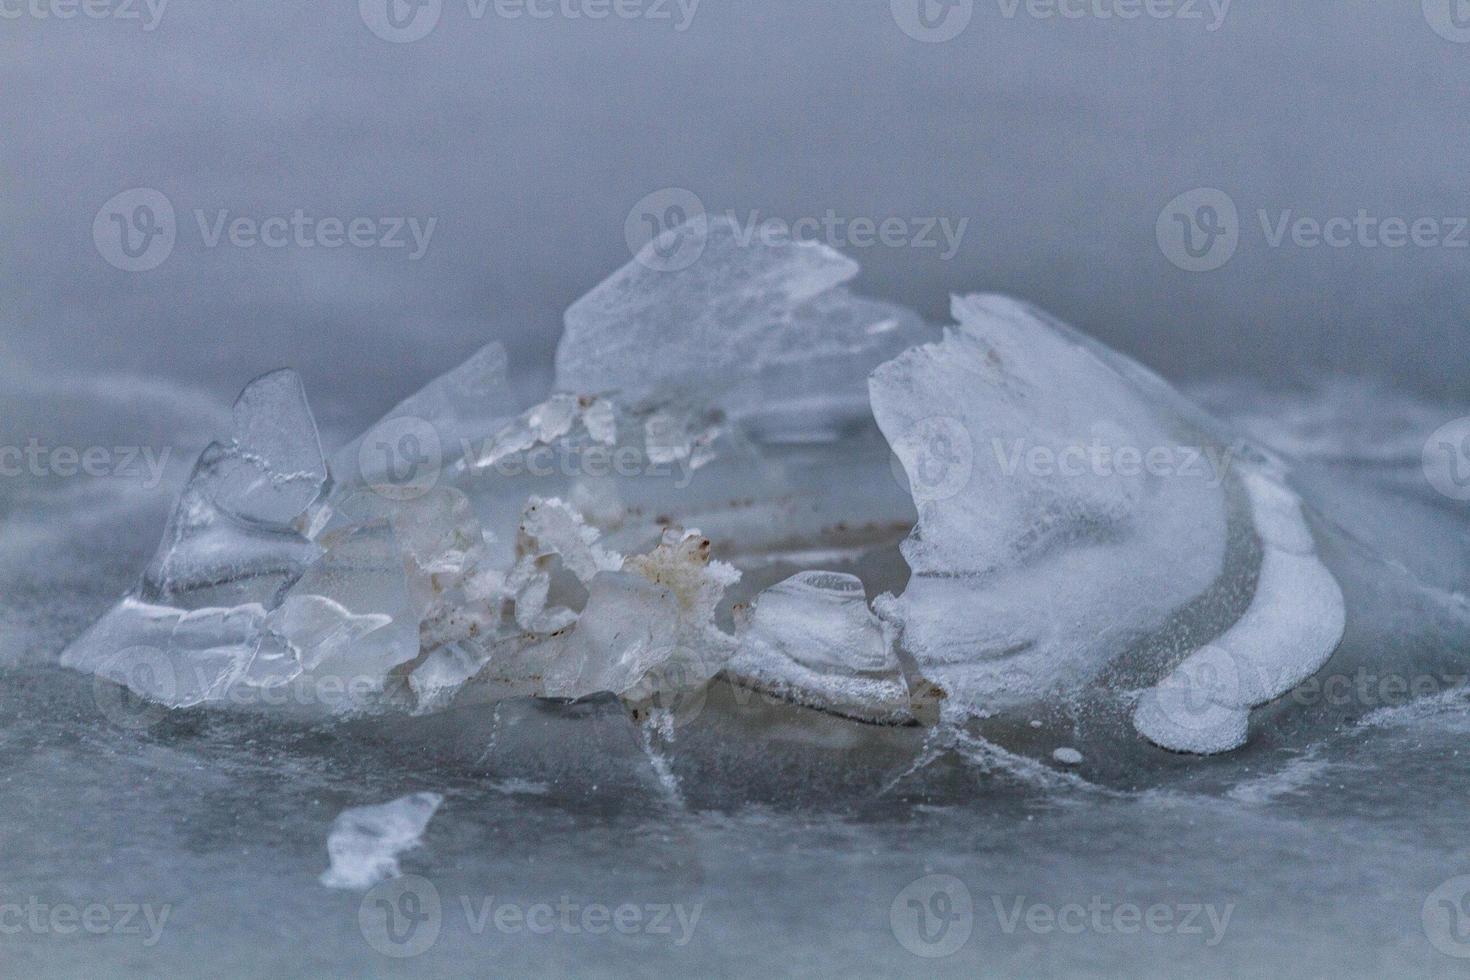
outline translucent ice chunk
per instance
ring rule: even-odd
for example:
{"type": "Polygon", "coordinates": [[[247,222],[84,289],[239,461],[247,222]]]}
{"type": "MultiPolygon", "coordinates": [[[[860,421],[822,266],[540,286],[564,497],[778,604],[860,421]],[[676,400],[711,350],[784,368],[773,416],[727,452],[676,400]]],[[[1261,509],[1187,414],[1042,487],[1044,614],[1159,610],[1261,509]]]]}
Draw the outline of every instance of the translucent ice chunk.
{"type": "Polygon", "coordinates": [[[326,844],[332,866],[320,876],[321,885],[331,888],[365,890],[380,882],[401,875],[397,855],[421,844],[422,835],[443,801],[442,795],[424,791],[383,804],[351,808],[342,812],[334,822],[326,844]]]}
{"type": "Polygon", "coordinates": [[[1338,583],[1318,557],[1297,496],[1274,478],[1252,468],[1243,475],[1263,553],[1256,593],[1243,617],[1212,644],[1191,655],[1155,688],[1143,694],[1133,718],[1137,731],[1156,744],[1175,751],[1206,754],[1231,750],[1245,744],[1250,709],[1275,699],[1311,676],[1332,656],[1345,630],[1345,601],[1338,583]]]}
{"type": "Polygon", "coordinates": [[[864,377],[875,365],[925,336],[923,324],[908,310],[855,297],[840,287],[860,271],[856,263],[822,244],[751,237],[731,218],[698,218],[687,228],[705,242],[700,260],[678,272],[660,271],[647,262],[633,261],[570,308],[557,357],[556,387],[561,391],[587,394],[618,393],[625,404],[673,399],[719,407],[731,416],[788,416],[799,410],[805,428],[822,414],[867,416],[864,377]]]}
{"type": "Polygon", "coordinates": [[[487,664],[470,685],[472,699],[496,700],[528,696],[575,699],[602,693],[616,694],[634,703],[646,702],[659,694],[701,687],[721,669],[734,651],[734,638],[717,629],[714,615],[728,587],[740,579],[737,570],[709,558],[709,540],[696,532],[670,529],[652,552],[623,559],[621,566],[598,569],[586,584],[587,600],[580,614],[567,610],[567,622],[549,635],[513,638],[494,645],[487,664]]]}
{"type": "Polygon", "coordinates": [[[298,376],[292,371],[277,371],[257,379],[245,388],[234,407],[232,440],[214,444],[204,451],[177,505],[156,555],[146,572],[139,590],[147,601],[182,602],[192,605],[221,605],[226,600],[263,602],[298,574],[318,552],[303,534],[306,513],[330,483],[316,428],[298,376]]]}
{"type": "Polygon", "coordinates": [[[506,350],[498,343],[491,343],[454,370],[437,379],[395,407],[365,433],[333,456],[333,471],[346,487],[383,486],[417,488],[421,483],[433,483],[442,468],[462,455],[465,448],[495,432],[519,410],[509,383],[506,350]]]}
{"type": "Polygon", "coordinates": [[[585,523],[580,515],[560,500],[531,497],[527,503],[518,532],[517,563],[508,576],[507,587],[515,602],[516,619],[522,628],[533,633],[552,633],[569,625],[577,618],[571,609],[549,606],[555,569],[565,567],[586,587],[600,571],[617,571],[622,567],[623,557],[598,545],[599,532],[585,523]]]}
{"type": "Polygon", "coordinates": [[[420,650],[420,619],[409,594],[403,560],[390,527],[377,522],[323,536],[324,555],[302,575],[271,614],[268,626],[295,656],[305,672],[317,678],[329,676],[372,690],[380,689],[392,668],[417,658],[420,650]]]}
{"type": "Polygon", "coordinates": [[[572,631],[547,642],[546,694],[555,697],[580,697],[599,692],[609,692],[634,698],[673,687],[697,687],[712,678],[730,657],[734,641],[715,627],[714,613],[727,587],[739,580],[739,573],[727,565],[709,560],[709,541],[698,533],[670,530],[654,552],[627,558],[622,570],[602,570],[590,581],[588,603],[572,631]]]}
{"type": "Polygon", "coordinates": [[[1220,574],[1227,542],[1221,449],[1156,393],[1164,385],[1135,365],[1120,368],[1022,304],[1001,297],[973,296],[954,300],[955,327],[941,343],[916,348],[877,369],[870,380],[874,415],[903,466],[919,511],[919,524],[902,549],[914,575],[902,597],[881,601],[878,612],[902,631],[902,642],[926,677],[977,712],[994,711],[1080,688],[1116,656],[1210,586],[1220,574]]]}
{"type": "Polygon", "coordinates": [[[870,721],[911,721],[908,687],[900,663],[881,624],[868,607],[863,584],[856,576],[826,572],[803,572],[761,593],[748,621],[739,632],[740,647],[726,670],[736,681],[814,707],[870,721]]]}
{"type": "Polygon", "coordinates": [[[224,700],[253,657],[266,613],[264,608],[255,604],[232,608],[206,608],[190,611],[149,604],[131,598],[123,600],[63,653],[61,665],[95,674],[125,686],[140,696],[170,707],[187,707],[224,700]]]}

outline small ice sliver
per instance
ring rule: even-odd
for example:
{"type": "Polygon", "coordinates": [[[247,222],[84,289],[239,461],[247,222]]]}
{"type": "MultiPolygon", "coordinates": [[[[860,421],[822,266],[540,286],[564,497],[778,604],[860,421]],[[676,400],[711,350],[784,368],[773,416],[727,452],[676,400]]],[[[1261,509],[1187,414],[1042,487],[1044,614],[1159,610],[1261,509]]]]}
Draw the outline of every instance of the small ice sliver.
{"type": "Polygon", "coordinates": [[[430,792],[420,792],[382,804],[347,809],[338,816],[329,835],[327,844],[331,865],[319,878],[321,884],[330,888],[363,890],[401,874],[397,858],[399,854],[421,843],[421,836],[443,800],[442,795],[430,792]]]}

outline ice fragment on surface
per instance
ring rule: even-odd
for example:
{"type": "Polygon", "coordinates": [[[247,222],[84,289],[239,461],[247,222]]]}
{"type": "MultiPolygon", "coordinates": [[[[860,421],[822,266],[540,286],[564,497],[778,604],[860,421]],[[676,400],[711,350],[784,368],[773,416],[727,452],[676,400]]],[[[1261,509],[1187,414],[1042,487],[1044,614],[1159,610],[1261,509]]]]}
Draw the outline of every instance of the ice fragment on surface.
{"type": "Polygon", "coordinates": [[[1191,655],[1155,688],[1144,693],[1134,713],[1135,730],[1159,746],[1176,751],[1203,755],[1228,751],[1246,743],[1250,709],[1275,699],[1311,676],[1333,655],[1345,631],[1345,603],[1341,588],[1317,555],[1298,497],[1276,478],[1253,468],[1243,478],[1263,552],[1257,589],[1245,614],[1217,640],[1191,655]]]}
{"type": "Polygon", "coordinates": [[[1067,747],[1058,747],[1052,754],[1054,760],[1061,764],[1071,766],[1080,765],[1084,760],[1084,755],[1075,748],[1067,747]]]}
{"type": "Polygon", "coordinates": [[[940,343],[915,348],[876,369],[870,381],[873,413],[904,468],[919,512],[918,524],[902,550],[914,574],[902,597],[880,597],[877,612],[895,627],[925,676],[949,693],[952,705],[984,713],[1075,690],[1094,677],[1111,659],[1211,586],[1222,570],[1227,538],[1222,466],[1185,470],[1183,462],[1218,448],[1181,413],[1178,396],[1142,368],[1116,355],[1101,353],[1025,305],[1003,297],[973,296],[954,300],[955,326],[940,343]],[[1154,468],[1117,465],[1118,453],[1154,454],[1154,468]],[[1167,474],[1156,462],[1162,457],[1174,466],[1167,474]]]}
{"type": "Polygon", "coordinates": [[[321,884],[330,888],[365,890],[382,881],[401,875],[397,858],[401,853],[422,843],[421,837],[444,798],[439,793],[421,792],[383,804],[346,809],[337,817],[328,837],[327,846],[331,865],[319,878],[321,884]]]}
{"type": "Polygon", "coordinates": [[[276,371],[247,384],[234,407],[232,438],[226,443],[214,443],[201,455],[140,586],[141,595],[149,601],[223,605],[222,599],[263,602],[279,587],[292,579],[316,554],[315,548],[302,534],[307,513],[328,486],[329,478],[316,427],[298,376],[292,371],[276,371]],[[225,584],[228,596],[211,593],[225,584]]]}
{"type": "Polygon", "coordinates": [[[169,707],[187,707],[222,700],[250,662],[267,612],[257,603],[234,608],[203,608],[191,611],[145,603],[129,597],[113,608],[62,654],[61,665],[92,673],[123,685],[143,697],[169,707]]]}
{"type": "Polygon", "coordinates": [[[317,676],[332,676],[379,688],[391,669],[418,656],[420,648],[420,618],[410,597],[403,560],[391,528],[381,522],[323,535],[324,555],[299,578],[267,622],[273,634],[294,652],[305,672],[317,676]]]}
{"type": "Polygon", "coordinates": [[[611,446],[617,441],[617,414],[612,404],[606,399],[560,393],[526,410],[492,431],[491,438],[471,441],[472,452],[464,464],[471,472],[501,465],[507,460],[540,447],[578,439],[600,446],[611,446]]]}
{"type": "Polygon", "coordinates": [[[763,235],[749,241],[738,224],[727,218],[698,218],[686,230],[706,239],[702,257],[687,269],[667,273],[635,260],[569,308],[557,357],[556,389],[581,394],[617,393],[624,404],[673,399],[714,406],[736,416],[778,413],[800,406],[809,426],[814,413],[866,414],[864,379],[873,366],[921,338],[924,328],[916,316],[901,308],[852,296],[842,285],[856,276],[859,265],[827,246],[785,238],[769,243],[763,235]]]}
{"type": "Polygon", "coordinates": [[[739,632],[740,646],[726,671],[738,682],[757,687],[810,706],[866,720],[888,722],[912,720],[908,687],[899,661],[879,621],[868,607],[862,581],[852,575],[815,571],[801,573],[760,593],[748,621],[739,632]]]}
{"type": "Polygon", "coordinates": [[[634,700],[672,689],[698,687],[714,676],[730,657],[734,640],[716,628],[713,615],[726,589],[741,577],[735,569],[709,558],[709,541],[696,531],[669,530],[653,552],[628,558],[619,570],[600,570],[589,582],[589,599],[573,630],[547,641],[542,655],[547,655],[546,694],[553,697],[582,697],[595,692],[611,692],[634,700]]]}
{"type": "Polygon", "coordinates": [[[518,411],[508,379],[508,360],[503,346],[492,342],[455,369],[437,379],[396,406],[363,435],[333,456],[333,469],[339,481],[348,487],[383,486],[412,489],[437,480],[437,470],[459,456],[465,445],[486,439],[518,411]],[[405,474],[416,465],[421,469],[405,479],[405,474]]]}

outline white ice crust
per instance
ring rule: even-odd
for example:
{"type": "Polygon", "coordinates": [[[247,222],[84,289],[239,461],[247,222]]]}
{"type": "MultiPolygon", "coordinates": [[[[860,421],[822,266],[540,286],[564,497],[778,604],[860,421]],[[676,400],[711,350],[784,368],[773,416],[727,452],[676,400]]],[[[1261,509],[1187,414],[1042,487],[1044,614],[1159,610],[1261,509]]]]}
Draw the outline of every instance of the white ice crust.
{"type": "Polygon", "coordinates": [[[1161,747],[1185,753],[1212,754],[1235,749],[1246,743],[1250,709],[1270,702],[1306,680],[1326,663],[1342,639],[1346,620],[1345,601],[1339,585],[1318,557],[1298,498],[1274,477],[1253,468],[1243,475],[1263,553],[1256,593],[1244,615],[1212,644],[1192,654],[1156,687],[1142,695],[1133,718],[1136,731],[1161,747]]]}

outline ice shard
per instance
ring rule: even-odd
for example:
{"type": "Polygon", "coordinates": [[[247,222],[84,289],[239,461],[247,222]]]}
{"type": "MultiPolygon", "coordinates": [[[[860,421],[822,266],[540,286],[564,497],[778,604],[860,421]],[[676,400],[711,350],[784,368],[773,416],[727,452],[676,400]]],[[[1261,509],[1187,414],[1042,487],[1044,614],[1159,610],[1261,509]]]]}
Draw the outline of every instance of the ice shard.
{"type": "Polygon", "coordinates": [[[318,552],[304,534],[307,512],[330,484],[316,426],[298,376],[291,370],[270,373],[248,384],[234,406],[232,438],[212,445],[204,451],[175,509],[157,553],[144,575],[139,594],[147,601],[199,606],[268,601],[279,588],[293,580],[318,552]]]}
{"type": "Polygon", "coordinates": [[[748,234],[731,218],[697,218],[690,232],[706,239],[700,260],[681,272],[660,271],[653,262],[633,261],[568,309],[556,360],[556,388],[581,395],[615,393],[624,404],[687,402],[713,408],[756,429],[815,431],[852,416],[868,417],[864,376],[881,361],[928,337],[928,328],[910,310],[856,296],[844,286],[860,272],[858,264],[823,244],[748,234]]]}
{"type": "Polygon", "coordinates": [[[380,882],[401,875],[398,856],[404,851],[419,845],[424,832],[443,801],[442,794],[421,792],[379,805],[356,807],[345,810],[335,820],[327,841],[330,866],[319,878],[321,884],[330,888],[365,890],[380,882]]]}
{"type": "Polygon", "coordinates": [[[862,581],[851,575],[816,571],[801,573],[761,593],[739,636],[739,648],[726,670],[735,681],[793,701],[867,721],[891,723],[914,721],[907,682],[891,640],[868,606],[862,581]]]}
{"type": "Polygon", "coordinates": [[[1205,460],[1208,436],[1139,389],[1132,379],[1020,303],[999,297],[971,296],[954,301],[955,326],[940,343],[915,348],[879,368],[871,378],[873,412],[903,465],[919,510],[918,526],[902,548],[914,577],[900,596],[882,601],[878,611],[901,631],[901,641],[925,675],[960,704],[982,714],[1075,691],[1094,679],[1109,661],[1211,586],[1222,571],[1226,542],[1226,506],[1223,475],[1205,466],[1186,473],[1184,460],[1205,460]]]}

